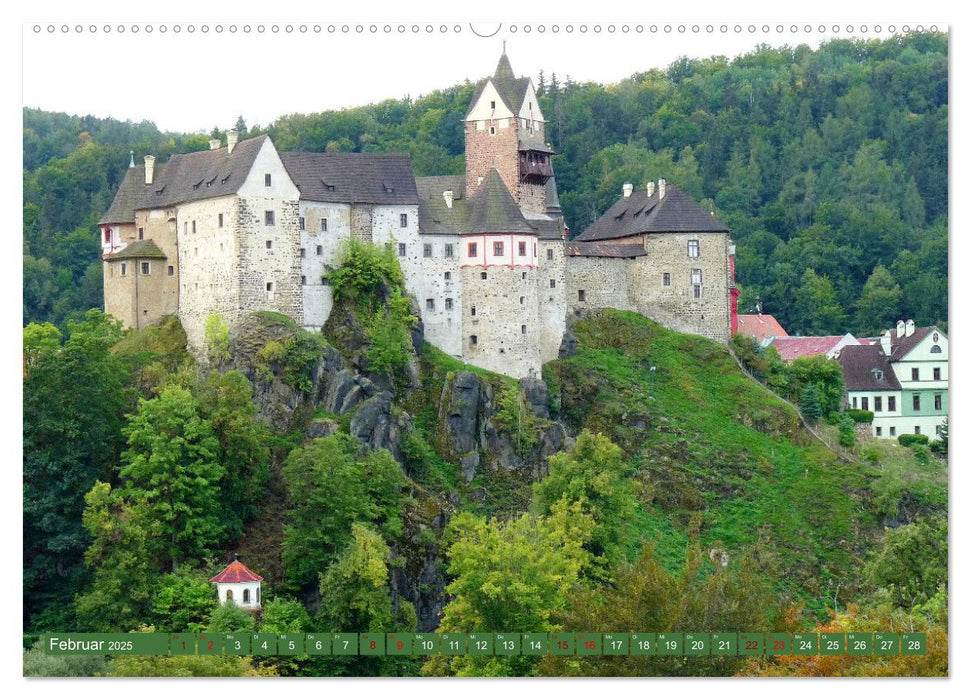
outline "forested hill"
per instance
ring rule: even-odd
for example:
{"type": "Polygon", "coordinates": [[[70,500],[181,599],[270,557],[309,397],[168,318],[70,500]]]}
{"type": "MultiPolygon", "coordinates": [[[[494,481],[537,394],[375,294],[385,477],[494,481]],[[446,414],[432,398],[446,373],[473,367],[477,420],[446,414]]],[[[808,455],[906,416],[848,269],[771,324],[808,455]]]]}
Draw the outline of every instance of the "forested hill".
{"type": "MultiPolygon", "coordinates": [[[[737,276],[742,293],[740,311],[752,311],[757,300],[792,333],[875,333],[902,318],[947,325],[947,36],[927,33],[876,41],[835,40],[818,49],[762,47],[737,59],[680,60],[665,69],[634,74],[617,84],[575,83],[550,71],[534,77],[548,126],[562,204],[571,230],[581,232],[619,195],[622,183],[667,178],[708,206],[732,227],[737,248],[737,276]]],[[[25,211],[24,322],[49,320],[59,324],[101,303],[101,272],[95,223],[109,204],[133,149],[137,158],[150,151],[163,160],[173,153],[207,148],[208,134],[163,134],[154,125],[24,110],[25,211]]],[[[249,130],[269,133],[280,150],[408,151],[419,175],[461,172],[463,165],[463,121],[473,88],[469,82],[415,99],[394,99],[354,109],[282,117],[268,127],[249,130]]]]}

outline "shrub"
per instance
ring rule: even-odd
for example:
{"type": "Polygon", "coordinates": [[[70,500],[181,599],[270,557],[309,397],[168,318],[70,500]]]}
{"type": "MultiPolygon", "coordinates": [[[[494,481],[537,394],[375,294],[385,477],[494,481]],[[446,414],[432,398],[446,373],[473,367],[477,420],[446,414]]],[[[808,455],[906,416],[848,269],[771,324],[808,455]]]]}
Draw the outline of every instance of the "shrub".
{"type": "Polygon", "coordinates": [[[929,436],[922,434],[903,434],[897,437],[899,444],[905,447],[911,447],[915,445],[927,445],[929,442],[929,436]]]}
{"type": "Polygon", "coordinates": [[[505,386],[501,392],[498,401],[498,409],[495,413],[496,421],[509,432],[514,447],[521,456],[528,454],[537,443],[540,420],[533,415],[525,399],[524,393],[518,384],[505,386]]]}
{"type": "Polygon", "coordinates": [[[228,327],[219,314],[212,314],[207,317],[204,328],[204,336],[208,351],[210,361],[217,364],[230,359],[228,327]]]}
{"type": "Polygon", "coordinates": [[[270,340],[266,344],[257,354],[255,367],[257,376],[264,380],[268,380],[272,379],[273,373],[272,365],[282,363],[286,350],[284,344],[277,340],[270,340]]]}
{"type": "Polygon", "coordinates": [[[856,409],[848,409],[844,412],[852,418],[855,423],[862,423],[871,424],[875,415],[872,411],[856,409]]]}
{"type": "Polygon", "coordinates": [[[848,415],[844,413],[839,425],[839,445],[846,448],[853,448],[856,439],[855,424],[852,418],[848,415]]]}
{"type": "Polygon", "coordinates": [[[916,462],[923,466],[927,466],[930,462],[930,457],[931,453],[928,446],[920,444],[916,444],[911,447],[916,462]]]}

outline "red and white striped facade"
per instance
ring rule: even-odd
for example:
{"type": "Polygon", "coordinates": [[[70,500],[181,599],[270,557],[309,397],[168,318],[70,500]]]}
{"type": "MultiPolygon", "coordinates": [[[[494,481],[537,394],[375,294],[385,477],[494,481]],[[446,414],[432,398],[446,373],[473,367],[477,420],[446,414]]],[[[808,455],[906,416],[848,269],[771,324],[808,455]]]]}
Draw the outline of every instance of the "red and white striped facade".
{"type": "Polygon", "coordinates": [[[460,267],[505,267],[509,268],[520,267],[536,269],[538,260],[538,237],[534,234],[491,233],[487,234],[468,234],[460,236],[460,267]]]}

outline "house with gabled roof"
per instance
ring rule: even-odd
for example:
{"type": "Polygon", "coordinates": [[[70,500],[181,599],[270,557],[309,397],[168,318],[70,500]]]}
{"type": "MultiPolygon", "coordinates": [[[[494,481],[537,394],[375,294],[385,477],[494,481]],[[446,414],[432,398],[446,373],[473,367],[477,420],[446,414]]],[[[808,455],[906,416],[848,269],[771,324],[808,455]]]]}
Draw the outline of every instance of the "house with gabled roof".
{"type": "Polygon", "coordinates": [[[847,408],[873,411],[872,435],[892,439],[904,434],[924,434],[935,440],[948,415],[948,338],[936,326],[916,327],[913,321],[899,321],[896,327],[885,331],[874,344],[844,346],[835,356],[842,366],[847,408]]]}

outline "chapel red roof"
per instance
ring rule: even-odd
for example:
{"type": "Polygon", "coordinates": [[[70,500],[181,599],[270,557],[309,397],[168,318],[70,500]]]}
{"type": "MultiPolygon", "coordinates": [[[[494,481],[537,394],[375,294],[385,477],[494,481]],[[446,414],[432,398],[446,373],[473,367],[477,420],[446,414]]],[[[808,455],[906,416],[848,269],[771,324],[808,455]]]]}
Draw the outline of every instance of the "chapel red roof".
{"type": "Polygon", "coordinates": [[[772,315],[764,314],[740,314],[737,316],[738,322],[738,328],[737,332],[751,337],[760,343],[771,337],[788,337],[788,333],[783,329],[781,325],[772,315]]]}
{"type": "Polygon", "coordinates": [[[240,583],[262,581],[263,577],[257,575],[237,560],[229,564],[222,572],[210,579],[210,583],[240,583]]]}
{"type": "Polygon", "coordinates": [[[773,339],[771,345],[777,349],[782,360],[791,361],[799,357],[803,357],[827,354],[842,340],[844,336],[828,336],[816,337],[811,336],[807,337],[784,337],[773,339]]]}

